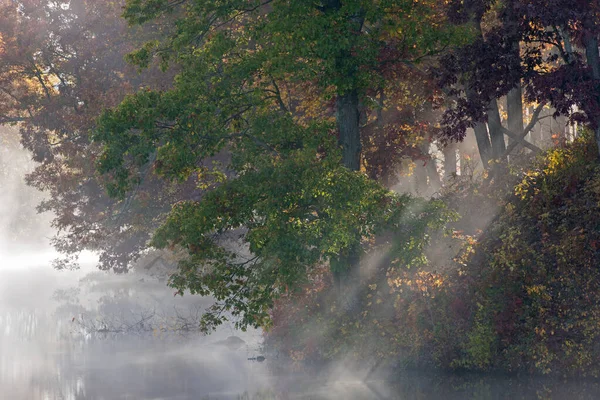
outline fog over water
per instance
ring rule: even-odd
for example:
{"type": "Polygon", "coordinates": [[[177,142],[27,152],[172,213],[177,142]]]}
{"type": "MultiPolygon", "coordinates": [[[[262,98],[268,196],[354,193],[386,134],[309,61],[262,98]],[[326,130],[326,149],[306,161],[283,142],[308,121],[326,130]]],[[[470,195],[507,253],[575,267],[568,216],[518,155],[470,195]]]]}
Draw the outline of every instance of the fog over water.
{"type": "Polygon", "coordinates": [[[119,333],[87,333],[80,320],[84,318],[107,318],[134,319],[136,315],[132,310],[146,308],[156,312],[159,304],[166,310],[176,305],[181,310],[189,309],[195,298],[174,298],[170,290],[149,282],[147,291],[143,292],[145,282],[138,282],[136,289],[140,294],[130,290],[126,298],[117,289],[109,293],[109,286],[116,287],[120,280],[132,282],[135,276],[108,279],[102,283],[103,274],[90,274],[91,264],[76,272],[58,272],[51,269],[48,262],[34,256],[3,257],[0,272],[0,391],[2,398],[27,399],[174,399],[199,398],[210,394],[224,396],[228,393],[234,396],[247,390],[258,390],[268,384],[264,366],[247,360],[259,351],[260,332],[234,333],[247,342],[238,349],[233,350],[217,342],[233,334],[231,330],[223,328],[213,336],[187,335],[138,331],[119,333]],[[102,284],[103,293],[95,292],[92,285],[81,283],[91,280],[102,284]],[[68,298],[66,294],[78,292],[78,299],[68,298]]]}
{"type": "Polygon", "coordinates": [[[76,271],[57,271],[52,268],[52,260],[57,256],[49,244],[51,215],[36,215],[35,207],[43,195],[25,185],[24,176],[33,166],[29,155],[14,145],[0,148],[0,279],[0,399],[87,399],[193,399],[206,397],[233,398],[246,391],[257,391],[269,385],[265,365],[247,360],[260,354],[261,331],[237,332],[225,325],[210,337],[187,331],[181,322],[190,323],[209,301],[195,296],[175,297],[164,281],[146,272],[118,275],[96,271],[94,254],[81,254],[81,269],[76,271]],[[241,341],[232,347],[225,339],[230,336],[240,337],[241,341]]]}

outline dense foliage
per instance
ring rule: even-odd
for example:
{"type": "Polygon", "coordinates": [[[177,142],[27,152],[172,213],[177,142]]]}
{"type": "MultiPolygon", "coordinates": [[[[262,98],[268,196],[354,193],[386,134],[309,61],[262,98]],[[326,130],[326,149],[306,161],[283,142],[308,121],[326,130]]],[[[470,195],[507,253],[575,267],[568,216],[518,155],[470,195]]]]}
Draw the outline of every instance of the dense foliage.
{"type": "Polygon", "coordinates": [[[101,268],[120,272],[127,271],[130,263],[147,244],[151,230],[156,227],[154,218],[169,208],[171,204],[187,195],[149,177],[134,195],[123,201],[112,199],[107,195],[95,171],[95,161],[100,149],[91,143],[90,135],[95,119],[103,108],[117,105],[126,94],[143,87],[165,87],[163,75],[157,76],[157,68],[150,69],[141,75],[124,61],[124,56],[155,35],[152,31],[165,32],[165,28],[158,22],[147,29],[128,30],[126,22],[120,18],[121,8],[117,2],[76,1],[53,3],[33,0],[17,3],[10,1],[0,1],[0,122],[18,124],[23,146],[30,151],[37,165],[27,178],[29,184],[48,194],[38,207],[41,212],[50,211],[55,217],[52,223],[56,233],[52,244],[65,256],[56,263],[60,268],[73,266],[82,249],[99,252],[101,268]]]}
{"type": "Polygon", "coordinates": [[[597,342],[599,333],[597,329],[600,302],[597,287],[600,278],[597,268],[599,261],[598,243],[599,237],[598,193],[599,169],[594,141],[583,138],[569,146],[551,151],[525,175],[521,183],[516,186],[514,199],[505,206],[499,218],[488,229],[476,250],[475,255],[462,272],[473,280],[470,301],[478,307],[475,313],[475,322],[469,333],[470,343],[465,350],[467,364],[480,368],[492,367],[545,372],[562,370],[597,376],[599,372],[597,342]]]}
{"type": "MultiPolygon", "coordinates": [[[[207,190],[201,199],[177,203],[156,233],[152,244],[158,247],[184,247],[190,254],[170,281],[178,290],[214,296],[219,302],[202,318],[208,329],[224,320],[231,311],[240,326],[268,324],[269,312],[276,296],[301,284],[312,267],[329,262],[334,273],[342,276],[355,265],[362,248],[380,232],[399,231],[443,218],[436,203],[422,205],[413,218],[407,210],[418,205],[407,197],[394,194],[361,172],[360,114],[369,119],[368,91],[385,91],[385,72],[404,59],[409,60],[446,44],[455,30],[435,29],[435,21],[440,18],[432,4],[398,1],[375,3],[355,1],[327,3],[321,6],[299,2],[198,2],[176,6],[131,0],[124,13],[131,23],[140,23],[167,12],[179,13],[176,32],[162,42],[151,42],[128,57],[143,68],[154,55],[160,56],[165,66],[174,62],[181,68],[170,91],[143,91],[125,99],[118,108],[106,111],[99,120],[95,140],[104,145],[98,169],[107,176],[109,193],[123,197],[140,182],[143,169],[151,161],[157,174],[171,181],[184,182],[194,176],[207,190]],[[238,234],[250,255],[242,258],[222,237],[229,232],[238,234]],[[333,100],[337,113],[329,107],[312,115],[304,110],[316,102],[324,107],[333,100]],[[227,164],[213,162],[215,157],[227,154],[227,164]],[[310,88],[315,98],[304,98],[303,88],[310,88]]],[[[414,238],[406,233],[397,237],[400,246],[425,239],[423,230],[416,230],[414,238]]]]}
{"type": "MultiPolygon", "coordinates": [[[[314,278],[313,283],[302,293],[289,298],[275,308],[276,327],[266,335],[269,343],[297,362],[323,362],[344,354],[357,361],[377,364],[383,360],[396,366],[476,370],[481,371],[500,370],[517,372],[574,374],[594,377],[598,375],[598,321],[600,300],[597,289],[600,277],[597,270],[599,250],[598,182],[600,178],[594,139],[585,137],[570,145],[549,151],[526,172],[511,178],[513,182],[520,176],[513,193],[508,196],[498,215],[479,237],[455,230],[454,239],[462,243],[462,251],[451,264],[433,263],[414,269],[397,268],[393,259],[384,258],[377,267],[389,270],[385,277],[372,277],[362,294],[363,313],[355,316],[341,315],[328,305],[327,288],[331,283],[326,272],[314,278]]],[[[491,207],[492,201],[476,194],[491,207]]],[[[483,189],[478,183],[468,191],[483,189]]]]}

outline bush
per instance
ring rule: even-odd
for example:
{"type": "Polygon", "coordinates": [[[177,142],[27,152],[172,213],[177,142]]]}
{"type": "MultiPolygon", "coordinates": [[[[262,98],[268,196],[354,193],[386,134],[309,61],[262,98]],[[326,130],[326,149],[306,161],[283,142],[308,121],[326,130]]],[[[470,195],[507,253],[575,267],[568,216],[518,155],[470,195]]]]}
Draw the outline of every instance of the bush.
{"type": "Polygon", "coordinates": [[[309,362],[313,364],[342,358],[366,364],[386,363],[399,366],[487,371],[495,370],[588,375],[597,376],[600,372],[600,210],[600,170],[593,141],[584,135],[573,143],[547,152],[527,168],[521,166],[491,180],[463,181],[443,195],[448,207],[459,211],[480,208],[498,211],[495,217],[478,217],[481,225],[468,213],[453,225],[454,233],[449,237],[432,237],[433,248],[424,251],[430,258],[408,268],[400,258],[387,256],[384,248],[373,248],[373,254],[380,254],[375,271],[360,290],[361,310],[349,315],[336,308],[331,279],[326,269],[302,292],[288,295],[276,306],[273,330],[267,334],[268,342],[299,365],[309,362]],[[459,242],[462,249],[451,263],[435,248],[457,248],[459,242]]]}
{"type": "Polygon", "coordinates": [[[600,337],[600,275],[600,207],[600,169],[596,157],[597,150],[593,142],[585,136],[570,145],[551,150],[527,172],[499,216],[486,231],[476,248],[463,273],[471,277],[469,302],[484,305],[470,322],[467,344],[462,354],[465,364],[484,369],[493,368],[548,373],[555,372],[597,375],[599,370],[600,348],[597,344],[600,337]],[[482,350],[487,348],[480,338],[483,331],[496,341],[490,363],[482,362],[482,350]]]}

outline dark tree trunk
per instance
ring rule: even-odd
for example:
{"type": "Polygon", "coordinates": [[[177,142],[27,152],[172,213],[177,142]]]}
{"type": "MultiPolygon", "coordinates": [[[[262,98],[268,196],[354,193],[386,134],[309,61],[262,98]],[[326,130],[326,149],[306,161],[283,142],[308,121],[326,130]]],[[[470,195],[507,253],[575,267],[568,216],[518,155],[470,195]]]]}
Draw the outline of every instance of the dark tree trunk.
{"type": "MultiPolygon", "coordinates": [[[[508,130],[519,136],[522,134],[524,128],[523,109],[523,103],[522,98],[523,96],[520,78],[515,84],[514,88],[508,92],[506,99],[507,103],[507,122],[508,130]]],[[[511,50],[512,56],[515,63],[514,68],[518,68],[521,59],[520,42],[520,36],[518,32],[518,16],[509,8],[506,14],[503,23],[508,32],[508,40],[510,40],[511,50]]],[[[509,138],[509,143],[514,142],[514,139],[509,138]]]]}
{"type": "MultiPolygon", "coordinates": [[[[355,89],[337,97],[337,113],[336,117],[339,134],[338,142],[342,149],[342,160],[344,167],[354,171],[359,171],[361,158],[360,123],[359,96],[355,89]]],[[[345,249],[334,259],[330,261],[340,304],[347,311],[352,311],[357,304],[356,293],[359,283],[359,272],[361,248],[359,235],[356,231],[356,240],[349,248],[345,249]]]]}
{"type": "Polygon", "coordinates": [[[504,137],[504,133],[502,129],[502,124],[498,107],[497,100],[493,99],[490,103],[488,111],[488,122],[489,132],[492,149],[492,156],[494,160],[501,161],[504,157],[506,150],[506,146],[504,137]]]}
{"type": "MultiPolygon", "coordinates": [[[[485,122],[476,122],[473,128],[475,135],[483,168],[487,170],[490,167],[489,163],[493,158],[492,144],[490,140],[490,136],[485,122]]],[[[484,39],[481,21],[481,16],[477,16],[473,22],[478,30],[478,34],[483,41],[484,39]]],[[[467,100],[470,101],[473,97],[472,89],[467,88],[466,92],[467,100]]]]}
{"type": "MultiPolygon", "coordinates": [[[[491,146],[491,153],[489,157],[484,157],[480,147],[480,153],[482,156],[482,161],[486,169],[489,168],[489,158],[496,160],[501,159],[505,153],[506,147],[504,140],[504,134],[502,129],[502,125],[497,102],[495,98],[491,100],[486,113],[488,121],[489,138],[491,146]]],[[[483,42],[485,39],[483,33],[481,16],[476,16],[475,25],[478,31],[478,35],[483,42]]],[[[485,143],[483,131],[480,127],[479,134],[477,129],[475,130],[478,143],[479,144],[480,140],[485,143]]]]}
{"type": "Polygon", "coordinates": [[[361,148],[359,122],[360,122],[359,101],[357,91],[355,90],[346,94],[338,96],[337,103],[337,124],[339,132],[339,144],[342,148],[342,161],[344,166],[349,169],[355,171],[360,171],[360,160],[361,148]]]}
{"type": "MultiPolygon", "coordinates": [[[[355,85],[352,89],[338,94],[336,105],[336,119],[339,136],[338,142],[342,149],[342,165],[352,171],[359,171],[361,165],[360,108],[359,93],[355,85]]],[[[352,312],[358,304],[357,299],[357,293],[360,277],[360,256],[362,251],[360,241],[361,237],[357,227],[351,234],[355,235],[354,239],[350,245],[329,261],[337,289],[337,293],[340,304],[347,312],[352,312]]],[[[349,60],[353,59],[351,52],[348,48],[342,48],[337,57],[336,64],[339,73],[346,77],[349,82],[355,83],[355,78],[359,67],[349,60]]],[[[354,40],[360,35],[364,21],[364,16],[361,9],[354,15],[349,17],[347,22],[350,35],[349,39],[354,40]]],[[[326,0],[324,4],[326,11],[339,11],[342,7],[342,0],[326,0]]]]}
{"type": "Polygon", "coordinates": [[[492,149],[491,144],[488,133],[487,127],[485,123],[476,123],[473,129],[478,147],[481,160],[484,169],[489,169],[489,163],[492,158],[492,149]]]}
{"type": "MultiPolygon", "coordinates": [[[[484,169],[489,169],[489,162],[492,158],[492,148],[486,124],[483,122],[476,122],[473,128],[479,152],[482,164],[484,169]]],[[[469,100],[470,102],[473,96],[471,90],[467,88],[466,93],[468,102],[469,100]]]]}
{"type": "MultiPolygon", "coordinates": [[[[542,142],[542,124],[538,122],[535,127],[531,130],[531,141],[534,145],[541,146],[542,142]]],[[[544,112],[543,110],[540,116],[543,116],[544,112]]],[[[528,109],[529,111],[527,112],[531,113],[530,109],[528,109]]]]}
{"type": "MultiPolygon", "coordinates": [[[[518,135],[522,133],[524,124],[523,123],[523,112],[522,89],[520,83],[516,88],[512,89],[507,95],[507,116],[508,120],[507,122],[509,130],[518,135]]],[[[509,138],[509,143],[511,140],[509,138]]]]}

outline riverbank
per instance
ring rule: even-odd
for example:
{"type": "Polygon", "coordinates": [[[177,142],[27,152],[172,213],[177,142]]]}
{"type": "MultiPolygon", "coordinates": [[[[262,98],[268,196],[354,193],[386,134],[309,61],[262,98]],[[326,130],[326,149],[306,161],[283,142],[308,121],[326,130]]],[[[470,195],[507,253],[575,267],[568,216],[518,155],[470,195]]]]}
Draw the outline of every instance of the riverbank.
{"type": "MultiPolygon", "coordinates": [[[[501,371],[525,374],[542,374],[551,376],[598,377],[600,373],[600,329],[600,270],[600,171],[594,142],[584,136],[573,143],[554,149],[506,178],[496,178],[486,188],[480,182],[462,190],[477,191],[476,200],[482,203],[495,197],[498,202],[498,213],[483,226],[468,228],[479,232],[453,229],[451,235],[432,239],[431,246],[438,248],[459,248],[449,263],[438,251],[424,250],[423,262],[407,265],[385,253],[385,244],[369,253],[371,270],[355,294],[359,306],[349,314],[336,305],[336,293],[331,275],[325,266],[313,274],[304,288],[281,298],[273,310],[273,327],[267,334],[266,344],[295,364],[311,366],[338,360],[367,365],[381,362],[408,368],[482,372],[501,371]]],[[[454,226],[470,226],[464,222],[473,216],[467,211],[478,206],[473,202],[463,205],[463,215],[454,226]]],[[[459,199],[469,197],[454,194],[443,199],[459,199]]]]}

